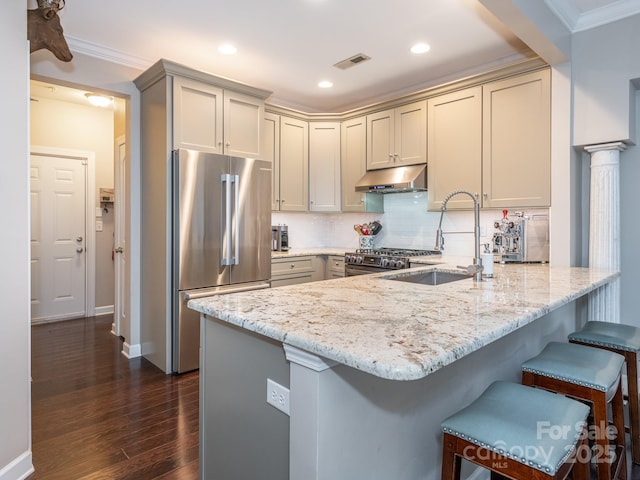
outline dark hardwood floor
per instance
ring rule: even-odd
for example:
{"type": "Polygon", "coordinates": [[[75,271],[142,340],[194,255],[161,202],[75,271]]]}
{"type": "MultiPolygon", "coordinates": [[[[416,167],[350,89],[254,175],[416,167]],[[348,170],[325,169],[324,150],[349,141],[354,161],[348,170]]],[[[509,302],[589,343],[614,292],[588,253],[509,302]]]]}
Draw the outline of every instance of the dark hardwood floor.
{"type": "Polygon", "coordinates": [[[121,354],[122,342],[110,333],[112,316],[102,316],[41,325],[32,327],[32,406],[33,460],[36,471],[28,480],[129,479],[194,480],[198,478],[198,372],[177,376],[168,376],[143,358],[129,360],[121,354]]]}

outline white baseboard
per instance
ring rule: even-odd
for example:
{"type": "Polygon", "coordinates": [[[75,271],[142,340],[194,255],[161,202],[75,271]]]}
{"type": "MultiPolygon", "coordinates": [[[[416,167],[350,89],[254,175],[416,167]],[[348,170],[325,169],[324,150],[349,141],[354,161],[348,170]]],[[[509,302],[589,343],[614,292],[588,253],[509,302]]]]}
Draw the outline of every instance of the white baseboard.
{"type": "Polygon", "coordinates": [[[115,310],[114,309],[114,305],[108,305],[106,306],[97,307],[96,306],[94,315],[97,316],[105,315],[109,314],[113,314],[115,310]]]}
{"type": "Polygon", "coordinates": [[[32,462],[32,453],[30,450],[25,452],[8,464],[0,469],[0,480],[24,480],[35,471],[32,462]]]}
{"type": "Polygon", "coordinates": [[[140,357],[141,355],[141,346],[140,344],[130,345],[126,342],[124,342],[123,347],[122,354],[129,359],[134,358],[140,357]]]}

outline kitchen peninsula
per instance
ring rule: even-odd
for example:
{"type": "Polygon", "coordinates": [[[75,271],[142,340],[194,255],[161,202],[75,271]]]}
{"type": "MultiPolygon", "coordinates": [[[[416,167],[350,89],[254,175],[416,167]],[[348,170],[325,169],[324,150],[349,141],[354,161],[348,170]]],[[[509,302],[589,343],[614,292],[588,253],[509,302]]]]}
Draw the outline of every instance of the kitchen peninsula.
{"type": "MultiPolygon", "coordinates": [[[[538,353],[550,340],[561,341],[586,320],[586,295],[618,277],[616,272],[578,268],[551,267],[547,265],[496,265],[495,277],[479,283],[470,278],[435,286],[407,283],[390,278],[410,272],[367,275],[194,300],[188,305],[201,313],[201,478],[246,478],[306,480],[375,479],[439,479],[441,452],[440,422],[475,398],[495,379],[519,381],[520,363],[538,353]],[[290,401],[274,398],[289,407],[289,417],[266,403],[268,378],[290,390],[290,401]]],[[[419,269],[455,269],[458,262],[419,269]]]]}

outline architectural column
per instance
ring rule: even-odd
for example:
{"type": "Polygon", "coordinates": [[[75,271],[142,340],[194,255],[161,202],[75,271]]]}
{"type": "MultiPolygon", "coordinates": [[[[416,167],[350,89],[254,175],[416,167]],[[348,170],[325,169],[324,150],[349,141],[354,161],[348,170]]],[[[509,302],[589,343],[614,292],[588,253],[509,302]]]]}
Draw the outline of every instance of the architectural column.
{"type": "MultiPolygon", "coordinates": [[[[620,267],[620,188],[619,165],[620,154],[626,147],[621,141],[584,147],[591,157],[590,195],[589,267],[619,271],[620,267]]],[[[589,295],[589,320],[596,320],[620,323],[620,278],[596,290],[589,295]]]]}

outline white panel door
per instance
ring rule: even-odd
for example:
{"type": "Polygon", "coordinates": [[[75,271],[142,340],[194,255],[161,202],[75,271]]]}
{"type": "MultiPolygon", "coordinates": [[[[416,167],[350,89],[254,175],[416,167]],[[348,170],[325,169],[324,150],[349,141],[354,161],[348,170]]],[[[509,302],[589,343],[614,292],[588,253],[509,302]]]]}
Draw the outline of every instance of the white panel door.
{"type": "Polygon", "coordinates": [[[127,207],[127,192],[126,173],[128,160],[126,156],[126,145],[123,137],[116,142],[117,154],[115,168],[115,189],[116,193],[115,214],[115,293],[115,309],[113,333],[118,336],[124,336],[129,340],[130,327],[129,322],[129,297],[128,293],[129,287],[127,270],[128,258],[128,251],[126,241],[127,207]]]}
{"type": "Polygon", "coordinates": [[[37,322],[58,320],[85,316],[86,255],[85,251],[86,166],[84,160],[64,157],[35,155],[31,157],[30,173],[31,185],[31,291],[32,321],[37,322]]]}

